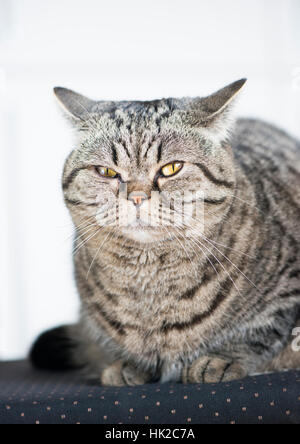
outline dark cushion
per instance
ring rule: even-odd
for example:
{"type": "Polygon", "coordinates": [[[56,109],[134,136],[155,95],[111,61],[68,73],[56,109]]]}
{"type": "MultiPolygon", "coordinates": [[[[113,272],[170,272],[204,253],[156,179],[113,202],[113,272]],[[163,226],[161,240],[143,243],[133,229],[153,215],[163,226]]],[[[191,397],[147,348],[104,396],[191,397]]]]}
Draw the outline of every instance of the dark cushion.
{"type": "Polygon", "coordinates": [[[82,381],[79,373],[56,373],[40,372],[33,369],[28,362],[0,363],[0,424],[7,424],[118,424],[248,424],[300,424],[300,372],[292,372],[254,377],[229,383],[204,385],[186,385],[173,383],[164,385],[154,384],[139,387],[113,388],[102,387],[95,383],[82,381]]]}

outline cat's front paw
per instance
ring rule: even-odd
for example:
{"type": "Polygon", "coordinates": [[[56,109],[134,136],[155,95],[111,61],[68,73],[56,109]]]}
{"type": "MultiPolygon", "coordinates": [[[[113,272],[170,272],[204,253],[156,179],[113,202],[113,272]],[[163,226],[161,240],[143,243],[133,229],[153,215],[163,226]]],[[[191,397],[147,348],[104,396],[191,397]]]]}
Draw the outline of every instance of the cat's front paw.
{"type": "Polygon", "coordinates": [[[183,383],[215,383],[226,382],[243,378],[248,375],[246,371],[240,363],[221,358],[215,357],[210,357],[206,356],[198,359],[190,366],[183,369],[182,378],[183,383]]]}
{"type": "Polygon", "coordinates": [[[101,384],[104,386],[113,386],[117,387],[128,386],[135,386],[142,385],[146,383],[151,379],[150,375],[138,369],[133,365],[129,363],[125,363],[122,361],[118,361],[103,370],[101,377],[101,384]]]}

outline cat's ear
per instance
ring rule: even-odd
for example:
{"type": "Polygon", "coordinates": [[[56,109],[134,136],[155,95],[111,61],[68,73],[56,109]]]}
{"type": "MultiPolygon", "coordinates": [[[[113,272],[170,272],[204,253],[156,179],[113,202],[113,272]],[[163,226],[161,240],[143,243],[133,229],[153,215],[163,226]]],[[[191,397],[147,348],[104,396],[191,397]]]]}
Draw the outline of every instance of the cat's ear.
{"type": "Polygon", "coordinates": [[[195,98],[189,103],[188,110],[188,118],[190,123],[194,126],[204,127],[219,135],[219,138],[225,138],[231,128],[232,120],[232,110],[234,102],[247,80],[248,79],[242,79],[231,84],[211,95],[204,98],[195,98]]]}
{"type": "Polygon", "coordinates": [[[59,87],[54,88],[54,93],[59,102],[63,109],[72,120],[83,121],[88,118],[97,104],[98,103],[85,97],[71,90],[65,88],[59,87]]]}

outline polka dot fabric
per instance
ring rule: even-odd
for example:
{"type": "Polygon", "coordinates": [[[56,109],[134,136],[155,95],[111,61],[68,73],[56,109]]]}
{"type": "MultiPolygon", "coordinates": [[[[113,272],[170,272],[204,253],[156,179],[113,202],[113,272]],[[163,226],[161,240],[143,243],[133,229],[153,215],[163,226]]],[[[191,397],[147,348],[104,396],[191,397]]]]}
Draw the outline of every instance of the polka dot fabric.
{"type": "Polygon", "coordinates": [[[167,384],[162,385],[154,384],[131,388],[106,388],[93,383],[84,383],[76,373],[51,373],[34,371],[28,362],[17,362],[13,363],[0,363],[0,424],[187,424],[300,424],[300,372],[293,372],[260,376],[225,384],[199,385],[167,384]]]}

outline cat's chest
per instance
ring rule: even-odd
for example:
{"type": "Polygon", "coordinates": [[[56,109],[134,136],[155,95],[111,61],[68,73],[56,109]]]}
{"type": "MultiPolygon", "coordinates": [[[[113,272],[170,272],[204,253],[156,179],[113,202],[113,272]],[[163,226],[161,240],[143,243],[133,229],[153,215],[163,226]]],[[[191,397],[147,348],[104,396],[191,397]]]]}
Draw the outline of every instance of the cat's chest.
{"type": "Polygon", "coordinates": [[[90,314],[96,324],[106,336],[111,338],[117,346],[128,353],[142,358],[154,366],[158,358],[163,360],[176,359],[184,354],[186,349],[196,345],[198,349],[201,343],[201,326],[187,336],[186,331],[189,323],[197,322],[197,313],[208,313],[209,303],[209,294],[215,292],[214,281],[210,282],[203,290],[198,286],[201,279],[200,268],[196,279],[195,271],[197,264],[169,254],[156,260],[143,260],[146,258],[131,258],[126,260],[100,264],[92,269],[89,277],[92,290],[85,299],[86,303],[93,309],[90,314]]]}
{"type": "Polygon", "coordinates": [[[162,252],[159,254],[145,251],[131,257],[114,257],[114,261],[111,261],[109,267],[100,265],[98,269],[100,274],[100,278],[106,287],[113,287],[117,293],[131,297],[135,297],[142,300],[143,298],[157,295],[161,296],[170,295],[170,291],[174,294],[179,294],[190,284],[193,279],[193,268],[190,262],[182,259],[174,252],[162,252]]]}

